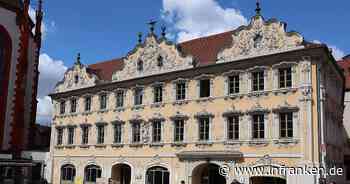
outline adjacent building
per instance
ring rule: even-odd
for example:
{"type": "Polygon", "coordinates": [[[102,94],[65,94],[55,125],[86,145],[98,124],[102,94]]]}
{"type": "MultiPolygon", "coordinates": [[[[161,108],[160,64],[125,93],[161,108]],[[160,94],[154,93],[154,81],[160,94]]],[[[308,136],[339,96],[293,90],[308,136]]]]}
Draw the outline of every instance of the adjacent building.
{"type": "Polygon", "coordinates": [[[62,81],[58,83],[53,94],[54,117],[51,138],[52,180],[53,184],[66,183],[85,183],[158,184],[202,184],[231,183],[258,184],[262,183],[315,184],[322,180],[344,182],[344,176],[309,176],[305,175],[239,176],[230,171],[226,178],[219,172],[219,168],[234,164],[258,167],[277,167],[281,166],[296,167],[344,167],[344,137],[340,133],[343,129],[344,89],[345,79],[343,73],[326,45],[309,43],[299,33],[286,31],[286,24],[275,19],[266,20],[261,16],[259,6],[249,25],[230,31],[177,44],[167,40],[164,27],[161,34],[156,36],[154,23],[150,23],[150,31],[144,39],[139,34],[139,42],[125,57],[86,66],[82,62],[79,54],[74,65],[66,72],[62,81]]]}
{"type": "Polygon", "coordinates": [[[0,183],[22,183],[30,180],[31,167],[35,166],[30,159],[24,158],[23,154],[23,150],[27,149],[30,143],[31,131],[35,125],[37,104],[36,95],[37,97],[39,56],[41,45],[41,23],[43,15],[41,8],[41,1],[39,1],[36,13],[36,24],[29,17],[28,12],[30,4],[28,0],[0,0],[0,183]]]}

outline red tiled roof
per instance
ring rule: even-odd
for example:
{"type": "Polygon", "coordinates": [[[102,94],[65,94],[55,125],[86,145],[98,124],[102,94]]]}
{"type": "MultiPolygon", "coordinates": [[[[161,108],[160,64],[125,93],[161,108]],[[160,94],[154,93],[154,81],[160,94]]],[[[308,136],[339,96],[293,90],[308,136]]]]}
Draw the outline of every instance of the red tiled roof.
{"type": "Polygon", "coordinates": [[[346,89],[349,90],[350,90],[350,55],[345,57],[342,60],[338,61],[339,66],[344,70],[344,72],[346,80],[346,89]]]}
{"type": "MultiPolygon", "coordinates": [[[[204,37],[188,41],[178,44],[179,47],[184,54],[193,56],[200,66],[211,64],[214,64],[216,61],[218,52],[225,47],[232,43],[232,35],[233,31],[230,31],[222,33],[206,37],[204,37]]],[[[123,58],[118,58],[120,59],[115,59],[107,61],[89,65],[88,67],[89,71],[97,75],[100,79],[105,80],[111,80],[113,72],[123,69],[123,58]]]]}

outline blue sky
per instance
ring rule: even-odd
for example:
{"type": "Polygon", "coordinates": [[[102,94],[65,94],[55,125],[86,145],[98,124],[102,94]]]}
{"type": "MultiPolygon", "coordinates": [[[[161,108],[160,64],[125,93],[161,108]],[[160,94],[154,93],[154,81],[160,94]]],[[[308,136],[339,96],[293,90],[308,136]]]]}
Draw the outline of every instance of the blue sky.
{"type": "MultiPolygon", "coordinates": [[[[76,0],[72,1],[64,0],[44,0],[45,16],[45,34],[39,68],[40,72],[38,118],[38,122],[47,122],[52,112],[50,100],[47,96],[52,90],[56,82],[62,78],[65,70],[72,65],[78,52],[81,52],[83,64],[89,64],[120,57],[124,55],[134,47],[137,42],[137,33],[141,31],[146,35],[148,31],[147,22],[152,19],[158,20],[158,32],[161,24],[167,25],[170,37],[175,41],[184,40],[233,29],[242,24],[248,23],[251,16],[255,15],[255,0],[127,0],[110,0],[98,1],[76,0]]],[[[350,38],[349,34],[350,26],[350,13],[349,9],[350,1],[346,0],[329,1],[303,0],[284,1],[286,0],[261,0],[262,12],[265,19],[276,18],[288,24],[288,30],[298,31],[309,41],[317,40],[328,44],[335,50],[337,57],[350,53],[350,38]]]]}

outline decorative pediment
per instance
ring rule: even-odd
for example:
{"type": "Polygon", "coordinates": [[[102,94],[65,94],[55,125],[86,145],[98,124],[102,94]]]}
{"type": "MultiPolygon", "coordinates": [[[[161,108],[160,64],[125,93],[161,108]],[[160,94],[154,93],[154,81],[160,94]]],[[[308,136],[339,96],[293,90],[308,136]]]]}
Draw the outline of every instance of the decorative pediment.
{"type": "Polygon", "coordinates": [[[193,60],[192,56],[185,56],[179,51],[175,45],[163,39],[158,40],[154,34],[150,34],[145,40],[143,44],[140,44],[131,52],[124,58],[124,67],[122,70],[114,72],[112,79],[114,81],[119,81],[136,78],[158,74],[165,73],[177,70],[182,70],[190,68],[193,68],[193,60]]]}
{"type": "Polygon", "coordinates": [[[55,88],[55,93],[59,93],[83,88],[90,87],[96,85],[97,81],[98,81],[98,77],[87,69],[87,67],[80,63],[80,55],[79,55],[73,67],[69,69],[65,72],[63,80],[58,83],[55,88]]]}
{"type": "Polygon", "coordinates": [[[258,15],[252,18],[250,24],[247,26],[243,26],[239,28],[233,33],[232,38],[232,43],[229,47],[224,49],[218,53],[218,62],[228,62],[245,58],[276,53],[301,48],[303,48],[303,37],[299,33],[295,32],[286,32],[286,24],[282,22],[272,19],[266,22],[265,21],[262,16],[258,15]]]}

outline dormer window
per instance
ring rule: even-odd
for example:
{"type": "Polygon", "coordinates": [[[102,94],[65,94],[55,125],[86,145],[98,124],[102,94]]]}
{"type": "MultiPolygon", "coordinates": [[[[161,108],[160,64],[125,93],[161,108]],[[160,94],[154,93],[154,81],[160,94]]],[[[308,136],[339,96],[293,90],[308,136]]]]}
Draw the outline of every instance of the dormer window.
{"type": "Polygon", "coordinates": [[[158,67],[162,67],[163,65],[163,57],[162,56],[158,56],[157,61],[157,65],[158,67]]]}
{"type": "Polygon", "coordinates": [[[137,65],[137,70],[139,71],[143,71],[143,62],[140,58],[140,60],[138,60],[137,65]]]}
{"type": "Polygon", "coordinates": [[[79,76],[77,75],[75,75],[74,80],[75,84],[79,83],[79,76]]]}

